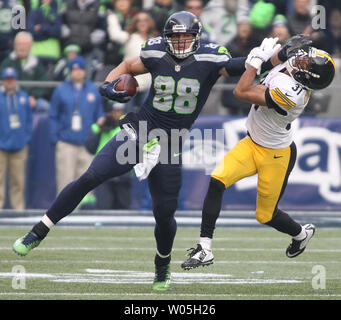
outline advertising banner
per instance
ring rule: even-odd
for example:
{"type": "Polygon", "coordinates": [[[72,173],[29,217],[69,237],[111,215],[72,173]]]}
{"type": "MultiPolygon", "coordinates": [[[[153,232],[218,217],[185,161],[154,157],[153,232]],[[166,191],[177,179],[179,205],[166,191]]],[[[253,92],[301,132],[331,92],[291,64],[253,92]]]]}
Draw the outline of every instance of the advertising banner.
{"type": "MultiPolygon", "coordinates": [[[[341,119],[303,117],[293,122],[294,138],[297,148],[297,158],[295,166],[290,176],[286,190],[279,204],[279,208],[290,210],[341,210],[341,119]]],[[[202,115],[197,120],[187,137],[182,155],[183,165],[183,182],[180,195],[179,209],[186,210],[201,210],[212,170],[224,156],[246,133],[245,124],[247,118],[216,115],[202,115]]],[[[31,143],[29,160],[27,168],[27,207],[33,209],[40,209],[47,208],[53,201],[56,193],[54,148],[48,138],[48,123],[46,117],[36,116],[34,120],[34,135],[31,143]]],[[[223,209],[230,210],[254,210],[256,202],[257,175],[239,181],[225,191],[223,202],[223,209]]],[[[152,207],[146,180],[140,182],[134,177],[132,193],[132,209],[151,209],[152,207]]]]}

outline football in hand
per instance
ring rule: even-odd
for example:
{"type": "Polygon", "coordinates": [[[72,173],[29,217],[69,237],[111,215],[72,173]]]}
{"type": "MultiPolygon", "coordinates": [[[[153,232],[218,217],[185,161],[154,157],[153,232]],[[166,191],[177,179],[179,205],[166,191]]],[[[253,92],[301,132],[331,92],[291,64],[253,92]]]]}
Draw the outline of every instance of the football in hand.
{"type": "Polygon", "coordinates": [[[120,81],[116,83],[115,88],[116,91],[126,91],[128,96],[132,97],[136,94],[137,90],[138,84],[135,78],[129,74],[124,74],[120,76],[120,81]]]}

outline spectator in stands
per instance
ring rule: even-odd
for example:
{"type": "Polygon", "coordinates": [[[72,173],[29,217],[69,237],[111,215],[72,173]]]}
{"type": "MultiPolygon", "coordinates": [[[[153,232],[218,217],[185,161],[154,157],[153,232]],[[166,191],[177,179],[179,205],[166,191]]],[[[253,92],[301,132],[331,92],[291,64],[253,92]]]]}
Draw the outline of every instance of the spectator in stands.
{"type": "Polygon", "coordinates": [[[53,74],[53,80],[58,81],[64,81],[64,80],[68,79],[69,75],[68,63],[76,57],[81,54],[81,49],[79,45],[75,44],[68,44],[64,49],[63,54],[64,52],[64,57],[62,58],[56,63],[53,74]]]}
{"type": "MultiPolygon", "coordinates": [[[[184,10],[192,13],[198,17],[200,19],[202,12],[203,12],[204,4],[203,0],[186,0],[184,4],[184,10]]],[[[201,43],[205,43],[215,42],[216,38],[210,26],[202,23],[202,31],[201,40],[200,38],[201,43]]]]}
{"type": "Polygon", "coordinates": [[[260,44],[264,38],[268,36],[271,27],[271,23],[275,15],[276,9],[275,4],[262,0],[258,0],[252,7],[249,13],[249,18],[252,25],[254,29],[254,33],[257,38],[257,42],[260,44]]]}
{"type": "Polygon", "coordinates": [[[142,45],[150,38],[156,37],[160,35],[155,26],[155,22],[149,13],[145,11],[141,11],[135,15],[132,19],[130,24],[125,28],[128,33],[129,37],[125,44],[124,49],[124,56],[126,59],[135,57],[139,56],[142,45]]]}
{"type": "Polygon", "coordinates": [[[294,11],[293,13],[288,15],[288,24],[289,30],[292,35],[298,34],[309,33],[312,17],[311,19],[310,8],[310,0],[294,0],[294,11]]]}
{"type": "MultiPolygon", "coordinates": [[[[124,56],[123,60],[137,57],[140,55],[141,47],[149,38],[157,37],[159,34],[155,26],[155,22],[149,13],[145,11],[141,11],[133,17],[131,22],[126,29],[129,35],[129,38],[125,44],[123,48],[124,56]]],[[[151,77],[150,73],[146,73],[135,77],[139,84],[138,91],[137,95],[126,104],[126,113],[135,110],[143,101],[146,97],[151,84],[151,77]]]]}
{"type": "MultiPolygon", "coordinates": [[[[132,172],[129,172],[121,176],[110,179],[95,189],[95,193],[97,202],[96,208],[100,210],[119,209],[129,209],[131,202],[131,188],[132,172]]],[[[119,120],[124,113],[125,108],[125,104],[109,102],[105,104],[106,117],[105,115],[105,120],[102,124],[95,123],[91,126],[91,130],[84,145],[91,154],[97,154],[107,142],[111,139],[120,131],[119,120]]]]}
{"type": "MultiPolygon", "coordinates": [[[[274,4],[276,8],[276,14],[287,15],[293,7],[293,3],[292,5],[293,0],[248,0],[249,4],[250,8],[251,7],[256,3],[260,1],[262,1],[274,4]]],[[[315,1],[317,0],[313,0],[315,1]]]]}
{"type": "Polygon", "coordinates": [[[28,145],[32,136],[32,114],[29,102],[29,98],[27,93],[17,88],[17,73],[14,68],[8,67],[2,71],[1,76],[4,85],[0,88],[0,208],[4,208],[5,200],[6,174],[9,173],[9,185],[10,203],[12,209],[21,210],[25,209],[25,199],[24,195],[25,185],[26,165],[28,153],[28,145]]]}
{"type": "Polygon", "coordinates": [[[104,121],[102,106],[102,101],[97,88],[94,83],[86,80],[85,61],[83,57],[79,56],[69,62],[70,76],[70,80],[65,81],[58,86],[53,93],[51,101],[51,107],[49,115],[49,126],[51,142],[56,145],[56,171],[57,189],[58,193],[69,183],[80,176],[82,172],[88,168],[92,159],[91,155],[85,149],[84,144],[88,133],[93,123],[104,121]]]}
{"type": "Polygon", "coordinates": [[[331,13],[329,19],[331,39],[332,46],[331,50],[333,57],[337,58],[341,58],[341,8],[336,8],[331,11],[331,13]]]}
{"type": "MultiPolygon", "coordinates": [[[[46,70],[37,57],[31,54],[31,50],[33,42],[32,34],[22,31],[17,33],[14,40],[14,49],[6,59],[0,64],[0,71],[7,67],[13,67],[18,72],[18,80],[23,81],[47,81],[46,70]]],[[[50,89],[38,86],[28,86],[25,90],[29,95],[30,105],[33,110],[37,112],[47,112],[49,108],[50,89]]]]}
{"type": "Polygon", "coordinates": [[[112,10],[110,10],[107,16],[107,31],[109,39],[106,49],[105,64],[110,70],[117,65],[122,62],[124,54],[123,49],[124,44],[128,41],[129,37],[129,33],[125,29],[131,22],[132,18],[137,12],[131,9],[132,4],[132,0],[112,0],[112,10]]]}
{"type": "MultiPolygon", "coordinates": [[[[29,10],[27,11],[35,10],[44,2],[46,1],[44,0],[18,0],[29,10]]],[[[60,13],[65,9],[67,0],[52,0],[56,2],[57,6],[57,11],[60,13]]]]}
{"type": "Polygon", "coordinates": [[[57,0],[42,0],[36,8],[29,11],[27,19],[27,30],[32,34],[33,38],[32,54],[40,58],[44,65],[51,70],[53,66],[60,57],[60,41],[62,21],[62,16],[58,9],[58,4],[57,0]]]}
{"type": "Polygon", "coordinates": [[[81,47],[82,55],[85,59],[86,63],[86,73],[88,79],[93,79],[98,69],[103,61],[106,36],[106,20],[104,12],[100,7],[100,4],[98,0],[68,0],[63,16],[62,35],[64,46],[71,43],[73,44],[77,44],[81,47]]]}
{"type": "Polygon", "coordinates": [[[13,45],[13,40],[16,32],[17,31],[13,29],[11,21],[12,19],[12,8],[16,5],[18,5],[18,1],[12,0],[5,0],[1,1],[0,12],[1,21],[0,26],[0,63],[7,57],[12,49],[13,45]]]}
{"type": "MultiPolygon", "coordinates": [[[[256,40],[253,37],[253,29],[250,22],[247,17],[243,17],[238,23],[237,34],[231,41],[226,44],[226,46],[233,58],[234,57],[238,57],[247,56],[252,48],[255,47],[256,40]]],[[[223,90],[221,98],[222,105],[226,108],[229,115],[247,115],[250,108],[250,104],[239,99],[235,98],[233,93],[234,85],[233,88],[223,90]]],[[[223,80],[225,84],[235,85],[239,81],[240,77],[227,77],[223,80]]]]}
{"type": "Polygon", "coordinates": [[[162,34],[164,26],[166,21],[169,17],[172,14],[177,11],[180,11],[180,7],[177,1],[167,0],[155,0],[153,6],[151,7],[146,10],[150,13],[154,20],[156,25],[156,29],[158,30],[159,34],[162,34]]]}
{"type": "Polygon", "coordinates": [[[243,10],[245,11],[244,15],[247,15],[248,5],[247,0],[210,0],[204,9],[200,17],[203,24],[210,27],[215,36],[217,44],[224,45],[233,39],[237,32],[237,19],[242,14],[243,10]]]}
{"type": "Polygon", "coordinates": [[[270,35],[272,37],[277,37],[279,38],[278,43],[282,44],[283,46],[286,42],[291,36],[288,28],[287,19],[282,15],[276,15],[273,20],[272,25],[272,29],[270,35]]]}
{"type": "Polygon", "coordinates": [[[252,48],[256,46],[256,41],[254,35],[253,28],[248,18],[245,17],[238,21],[237,28],[237,33],[235,37],[225,45],[229,51],[232,57],[240,57],[247,56],[252,48]]]}

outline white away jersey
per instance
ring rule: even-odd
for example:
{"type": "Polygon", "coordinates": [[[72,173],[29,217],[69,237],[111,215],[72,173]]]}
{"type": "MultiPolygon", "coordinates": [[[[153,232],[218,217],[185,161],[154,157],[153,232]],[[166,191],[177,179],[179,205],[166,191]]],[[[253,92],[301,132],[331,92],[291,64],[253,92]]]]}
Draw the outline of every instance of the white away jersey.
{"type": "Polygon", "coordinates": [[[282,64],[272,69],[261,83],[267,87],[266,94],[266,98],[267,106],[252,105],[247,120],[246,127],[253,141],[260,145],[268,148],[277,149],[288,147],[292,142],[292,134],[291,123],[302,113],[310,98],[311,91],[304,88],[291,77],[283,72],[286,65],[282,64]]]}

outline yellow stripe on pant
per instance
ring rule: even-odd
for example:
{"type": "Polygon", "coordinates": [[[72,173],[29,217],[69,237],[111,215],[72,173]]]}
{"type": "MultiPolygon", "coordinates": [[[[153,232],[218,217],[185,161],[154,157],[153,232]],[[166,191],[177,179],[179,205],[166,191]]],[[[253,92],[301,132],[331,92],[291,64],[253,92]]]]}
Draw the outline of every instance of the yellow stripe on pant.
{"type": "Polygon", "coordinates": [[[287,180],[296,159],[296,149],[294,145],[281,149],[272,149],[263,147],[253,142],[251,138],[247,136],[238,142],[236,146],[229,151],[211,174],[212,177],[222,182],[227,188],[243,178],[250,176],[258,173],[257,196],[256,219],[263,224],[271,220],[280,198],[286,186],[287,180]]]}

